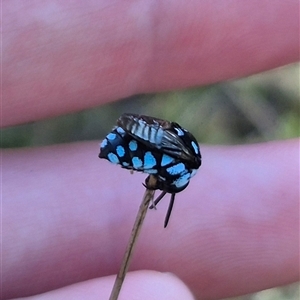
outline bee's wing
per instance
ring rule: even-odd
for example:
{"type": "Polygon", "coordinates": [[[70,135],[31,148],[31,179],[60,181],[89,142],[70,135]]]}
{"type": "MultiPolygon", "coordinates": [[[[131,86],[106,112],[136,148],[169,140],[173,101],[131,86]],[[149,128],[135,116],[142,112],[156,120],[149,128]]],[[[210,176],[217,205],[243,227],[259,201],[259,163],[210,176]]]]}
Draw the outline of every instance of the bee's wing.
{"type": "Polygon", "coordinates": [[[193,140],[195,140],[193,136],[185,130],[181,128],[178,124],[155,118],[133,114],[124,114],[118,119],[117,124],[129,134],[152,149],[158,149],[171,156],[189,161],[194,161],[197,154],[191,144],[187,143],[187,139],[192,137],[193,140]]]}

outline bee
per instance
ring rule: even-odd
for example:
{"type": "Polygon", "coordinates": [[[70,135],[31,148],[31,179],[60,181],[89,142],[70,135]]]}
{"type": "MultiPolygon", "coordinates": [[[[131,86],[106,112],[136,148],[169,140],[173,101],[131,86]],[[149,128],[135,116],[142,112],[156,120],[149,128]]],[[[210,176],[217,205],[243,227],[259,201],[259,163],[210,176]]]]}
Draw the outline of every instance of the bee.
{"type": "Polygon", "coordinates": [[[180,192],[188,186],[190,179],[194,176],[201,165],[201,155],[199,146],[194,136],[189,132],[176,123],[148,116],[126,113],[121,115],[117,121],[117,124],[101,143],[99,157],[109,160],[111,163],[118,164],[123,168],[137,171],[149,174],[145,181],[145,187],[151,189],[163,191],[149,208],[153,209],[167,193],[171,194],[170,204],[165,218],[164,227],[168,225],[169,220],[175,199],[175,194],[180,192]],[[150,175],[155,177],[156,183],[154,187],[147,185],[150,177],[150,175]]]}

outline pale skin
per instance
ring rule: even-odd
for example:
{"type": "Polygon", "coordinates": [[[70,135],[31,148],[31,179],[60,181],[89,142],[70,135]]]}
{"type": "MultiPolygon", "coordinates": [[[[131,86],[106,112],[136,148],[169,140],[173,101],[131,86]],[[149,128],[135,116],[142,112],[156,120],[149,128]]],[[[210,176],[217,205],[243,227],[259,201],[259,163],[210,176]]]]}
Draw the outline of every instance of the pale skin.
{"type": "MultiPolygon", "coordinates": [[[[2,127],[10,126],[55,116],[95,106],[134,94],[186,88],[244,76],[281,66],[299,60],[298,1],[222,1],[213,1],[94,1],[10,1],[3,1],[2,114],[2,127]]],[[[167,199],[160,203],[157,210],[148,213],[133,259],[130,271],[119,299],[193,299],[192,293],[199,299],[217,299],[249,293],[299,280],[299,140],[295,139],[252,145],[222,147],[201,145],[203,165],[186,190],[178,194],[168,227],[164,230],[163,222],[168,203],[167,199]]],[[[146,175],[129,172],[98,158],[98,145],[95,141],[31,149],[5,150],[2,155],[2,299],[35,295],[32,299],[83,299],[107,299],[117,272],[144,189],[142,185],[146,175]]]]}

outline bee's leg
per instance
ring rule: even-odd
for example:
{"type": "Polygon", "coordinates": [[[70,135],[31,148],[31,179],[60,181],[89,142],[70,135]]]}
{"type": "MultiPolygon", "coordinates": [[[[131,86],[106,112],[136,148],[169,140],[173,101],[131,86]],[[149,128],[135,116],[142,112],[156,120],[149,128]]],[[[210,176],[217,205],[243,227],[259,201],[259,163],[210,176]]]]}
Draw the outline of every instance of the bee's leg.
{"type": "Polygon", "coordinates": [[[174,203],[175,197],[175,193],[173,193],[172,192],[171,197],[167,213],[165,218],[164,227],[165,228],[167,227],[171,213],[174,203]]]}
{"type": "Polygon", "coordinates": [[[166,194],[168,192],[163,191],[162,192],[156,199],[153,203],[154,204],[151,204],[149,208],[151,209],[155,208],[153,209],[156,209],[156,206],[160,201],[166,194]]]}

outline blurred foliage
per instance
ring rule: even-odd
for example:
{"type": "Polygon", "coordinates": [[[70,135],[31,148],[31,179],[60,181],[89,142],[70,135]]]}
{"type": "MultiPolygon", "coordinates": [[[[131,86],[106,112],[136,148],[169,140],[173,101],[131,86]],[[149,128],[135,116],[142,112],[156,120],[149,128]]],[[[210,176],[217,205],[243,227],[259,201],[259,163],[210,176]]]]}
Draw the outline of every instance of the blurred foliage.
{"type": "Polygon", "coordinates": [[[299,300],[300,298],[300,290],[299,283],[293,283],[295,284],[288,285],[284,287],[275,288],[269,289],[256,293],[249,295],[238,297],[227,299],[228,300],[299,300]]]}
{"type": "MultiPolygon", "coordinates": [[[[1,130],[2,139],[1,148],[47,145],[57,143],[64,143],[83,140],[101,140],[111,129],[115,125],[115,121],[122,113],[127,112],[149,115],[176,122],[191,131],[200,143],[219,144],[241,144],[299,137],[300,104],[299,99],[299,64],[291,65],[238,80],[234,80],[204,87],[158,94],[136,95],[129,98],[93,109],[52,119],[14,127],[1,130]]],[[[299,299],[299,283],[284,287],[267,290],[258,293],[230,299],[239,300],[294,300],[299,299]]]]}
{"type": "Polygon", "coordinates": [[[124,112],[129,112],[154,116],[176,122],[191,131],[201,143],[218,144],[237,144],[290,138],[299,136],[300,105],[299,100],[299,63],[242,79],[225,82],[209,86],[159,94],[136,95],[126,99],[79,113],[62,116],[56,118],[1,130],[2,138],[1,148],[46,145],[57,143],[64,143],[83,140],[101,140],[114,125],[117,118],[124,112]]]}

